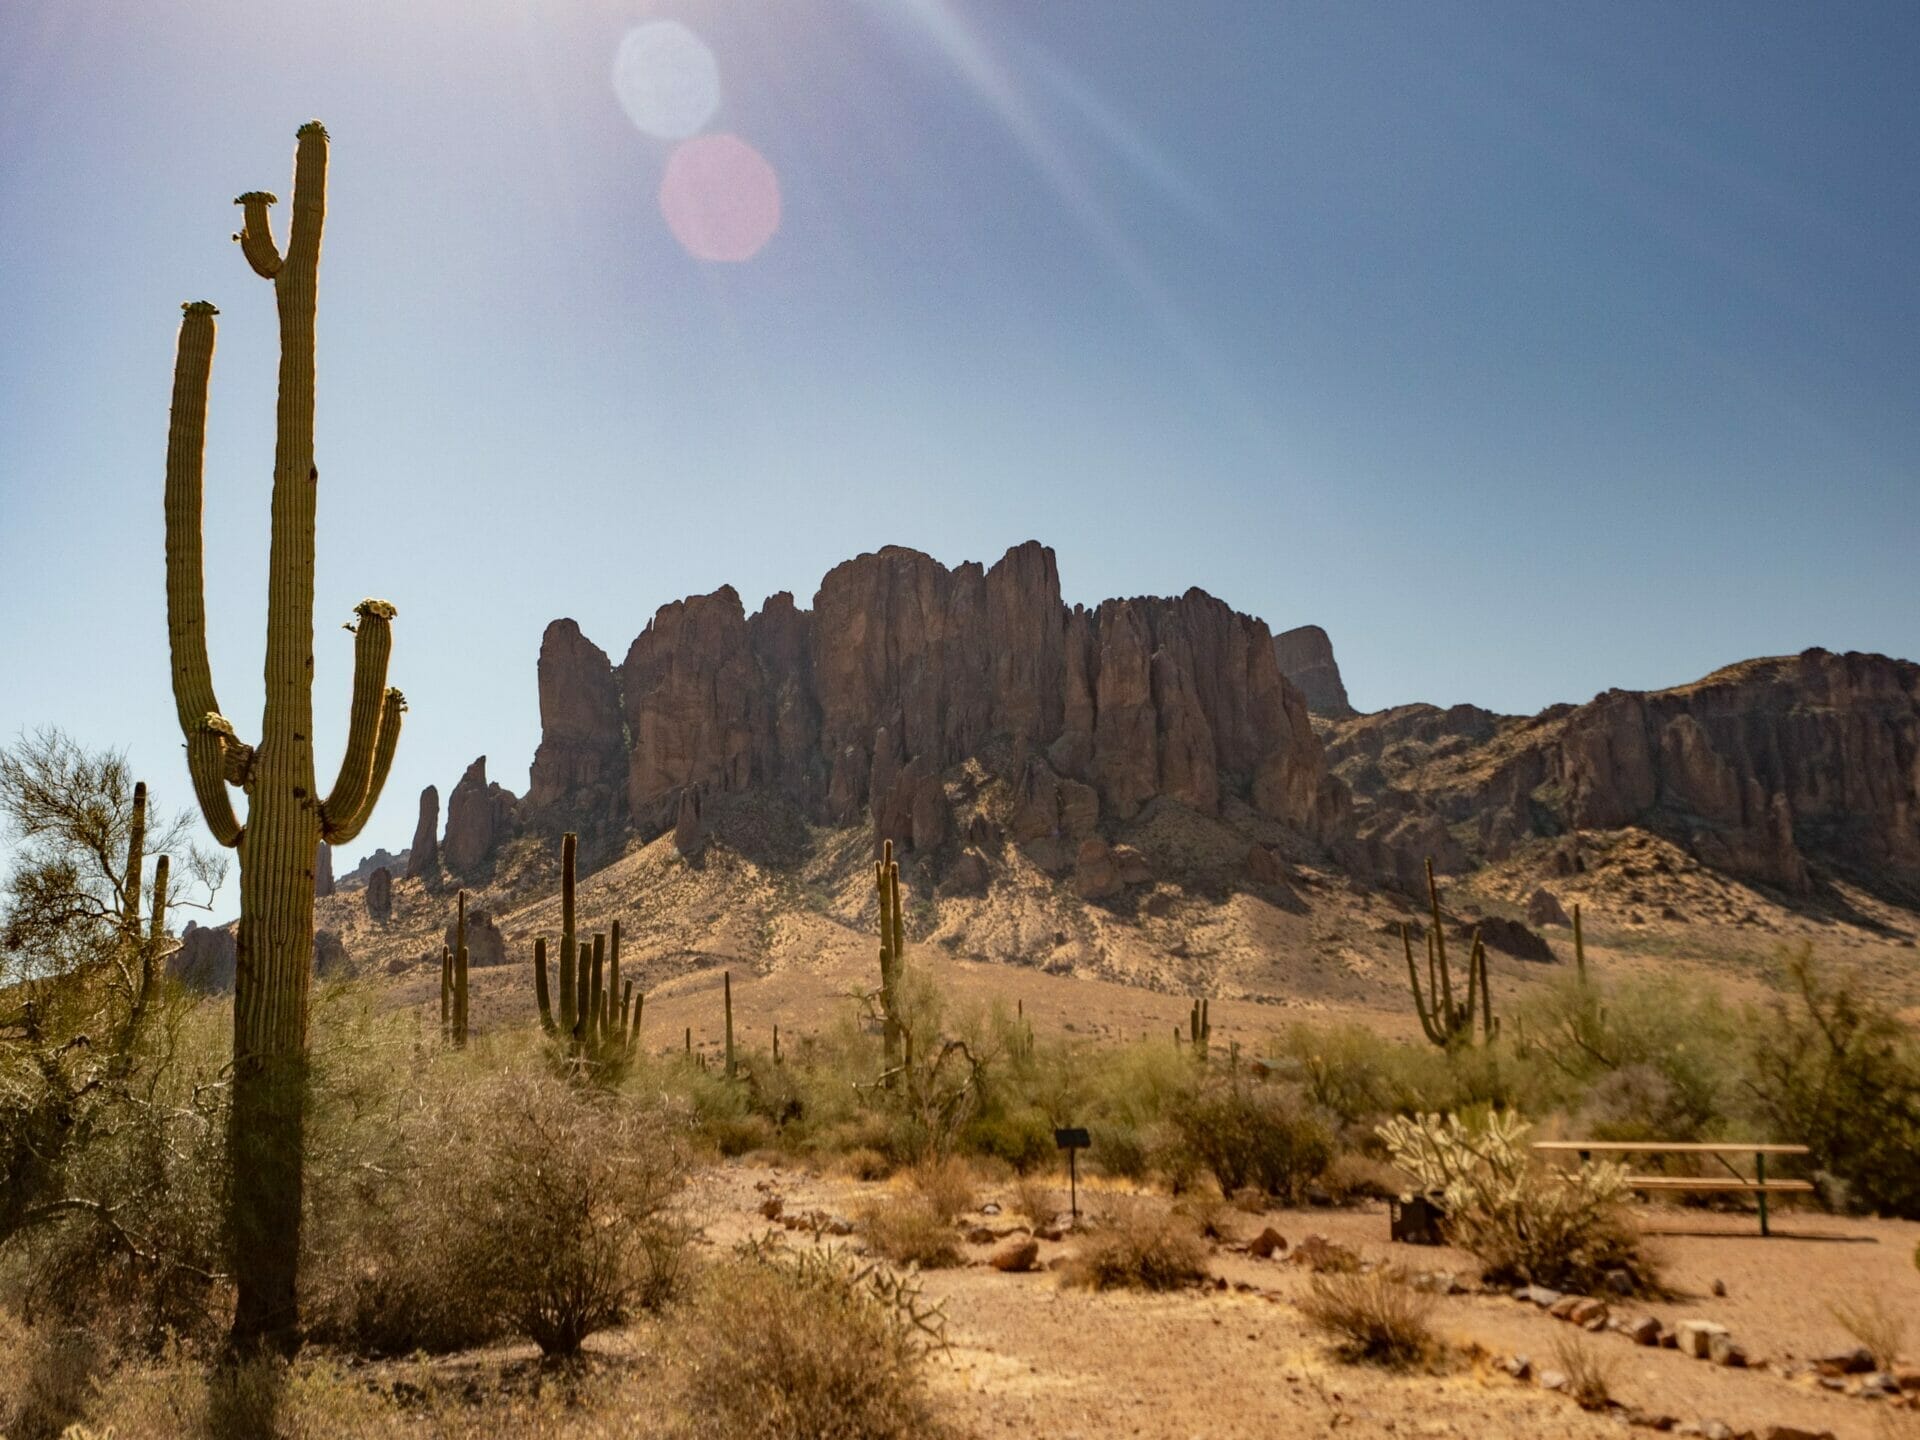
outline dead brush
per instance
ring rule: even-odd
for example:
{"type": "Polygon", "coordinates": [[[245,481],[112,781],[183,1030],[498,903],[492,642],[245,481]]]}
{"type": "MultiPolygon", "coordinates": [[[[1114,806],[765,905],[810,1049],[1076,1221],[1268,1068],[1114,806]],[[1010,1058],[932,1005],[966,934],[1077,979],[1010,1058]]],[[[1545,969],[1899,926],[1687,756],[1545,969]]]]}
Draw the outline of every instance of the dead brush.
{"type": "Polygon", "coordinates": [[[1906,1318],[1890,1304],[1884,1291],[1876,1289],[1862,1296],[1834,1302],[1828,1306],[1829,1312],[1851,1337],[1870,1353],[1879,1369],[1890,1369],[1905,1352],[1906,1338],[1906,1318]]]}
{"type": "Polygon", "coordinates": [[[1147,1202],[1131,1201],[1118,1205],[1104,1223],[1087,1233],[1063,1274],[1069,1282],[1095,1289],[1127,1288],[1166,1292],[1206,1280],[1205,1249],[1187,1217],[1158,1209],[1147,1202]]]}
{"type": "Polygon", "coordinates": [[[1335,1354],[1346,1361],[1403,1369],[1431,1362],[1443,1349],[1430,1324],[1435,1302],[1432,1296],[1414,1290],[1388,1271],[1378,1270],[1371,1273],[1316,1273],[1300,1306],[1311,1325],[1334,1341],[1335,1354]]]}
{"type": "Polygon", "coordinates": [[[1555,1366],[1567,1377],[1566,1392],[1585,1410],[1594,1411],[1605,1410],[1612,1402],[1611,1387],[1615,1366],[1611,1358],[1604,1357],[1582,1337],[1563,1337],[1554,1341],[1555,1366]]]}
{"type": "Polygon", "coordinates": [[[950,1224],[959,1216],[971,1210],[976,1202],[977,1190],[971,1169],[965,1160],[951,1156],[943,1159],[923,1161],[910,1172],[911,1184],[917,1193],[943,1222],[950,1224]]]}
{"type": "Polygon", "coordinates": [[[1011,1207],[1016,1214],[1025,1219],[1036,1229],[1052,1224],[1059,1210],[1057,1190],[1033,1176],[1023,1176],[1016,1181],[1011,1192],[1011,1207]]]}
{"type": "Polygon", "coordinates": [[[963,1257],[951,1219],[943,1218],[934,1204],[921,1193],[877,1196],[862,1207],[856,1219],[871,1251],[896,1264],[914,1265],[924,1269],[950,1268],[961,1264],[963,1257]]]}

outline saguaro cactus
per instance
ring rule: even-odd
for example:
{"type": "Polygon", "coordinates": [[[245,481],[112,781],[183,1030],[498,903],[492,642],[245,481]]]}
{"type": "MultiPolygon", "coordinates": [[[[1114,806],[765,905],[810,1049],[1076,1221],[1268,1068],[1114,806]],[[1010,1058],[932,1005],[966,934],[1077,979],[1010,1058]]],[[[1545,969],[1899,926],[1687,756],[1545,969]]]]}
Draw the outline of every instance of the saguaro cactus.
{"type": "Polygon", "coordinates": [[[882,858],[876,862],[876,888],[879,900],[880,924],[880,1001],[883,1029],[884,1061],[887,1088],[892,1088],[894,1076],[902,1063],[902,1039],[904,1028],[900,1016],[899,982],[904,950],[904,923],[900,895],[898,864],[894,858],[892,840],[883,841],[882,858]]]}
{"type": "Polygon", "coordinates": [[[267,609],[264,712],[258,745],[244,743],[217,703],[207,654],[201,521],[207,391],[215,337],[215,307],[204,301],[185,305],[175,368],[165,490],[168,616],[174,692],[191,778],[203,817],[216,840],[239,851],[241,895],[237,940],[233,1088],[229,1145],[232,1168],[231,1236],[237,1303],[232,1335],[238,1347],[290,1350],[299,1342],[296,1291],[302,1192],[302,1124],[317,841],[338,845],[354,839],[370,816],[390,768],[405,706],[400,692],[385,686],[393,606],[370,599],[356,607],[355,671],[346,752],[333,787],[322,797],[315,782],[311,716],[316,477],[314,458],[314,328],[328,153],[328,134],[316,120],[297,132],[292,229],[283,255],[267,223],[273,196],[257,191],[242,196],[241,248],[255,272],[274,283],[281,339],[267,609]],[[244,827],[226,790],[229,784],[247,791],[250,803],[244,827]]]}
{"type": "Polygon", "coordinates": [[[1431,919],[1426,936],[1428,981],[1424,995],[1405,924],[1401,929],[1410,985],[1424,1034],[1433,1044],[1446,1048],[1473,1041],[1476,1006],[1480,1012],[1482,1038],[1489,1042],[1498,1033],[1499,1023],[1492,1015],[1484,944],[1477,929],[1473,937],[1467,969],[1467,987],[1463,1001],[1456,1003],[1431,858],[1426,863],[1431,919]]]}
{"type": "Polygon", "coordinates": [[[468,992],[469,952],[466,935],[466,891],[458,891],[455,941],[451,946],[443,945],[441,1012],[443,1037],[456,1048],[464,1048],[468,1037],[468,992]]]}
{"type": "Polygon", "coordinates": [[[630,1061],[639,1041],[644,995],[636,995],[632,980],[623,981],[620,972],[621,928],[617,919],[611,925],[611,946],[605,933],[595,934],[590,941],[577,939],[575,908],[577,836],[569,831],[562,839],[562,934],[560,945],[560,1013],[557,1022],[553,1012],[545,938],[536,939],[534,951],[534,984],[540,1023],[550,1037],[566,1039],[566,1057],[599,1075],[617,1074],[630,1061]]]}

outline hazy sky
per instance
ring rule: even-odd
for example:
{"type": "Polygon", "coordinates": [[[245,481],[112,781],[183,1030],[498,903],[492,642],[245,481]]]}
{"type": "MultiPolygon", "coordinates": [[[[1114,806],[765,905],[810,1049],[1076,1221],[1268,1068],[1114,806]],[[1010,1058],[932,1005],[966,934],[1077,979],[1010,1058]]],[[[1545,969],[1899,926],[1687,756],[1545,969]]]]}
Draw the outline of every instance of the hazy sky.
{"type": "Polygon", "coordinates": [[[487,753],[493,777],[521,791],[538,732],[534,663],[544,624],[570,614],[617,660],[660,603],[732,582],[751,608],[779,588],[806,600],[832,563],[889,542],[986,562],[1031,536],[1055,546],[1069,601],[1204,587],[1280,629],[1313,620],[1330,630],[1356,704],[1471,700],[1509,711],[1687,680],[1732,659],[1822,645],[1920,655],[1920,5],[1301,5],[1063,0],[422,0],[294,5],[5,0],[0,17],[0,735],[42,723],[125,748],[168,801],[188,803],[165,657],[161,483],[178,303],[207,297],[223,311],[212,389],[206,514],[216,683],[243,733],[257,733],[277,338],[270,293],[229,242],[241,190],[288,192],[294,128],[318,115],[334,136],[319,325],[317,719],[324,785],[345,729],[352,604],[370,594],[398,603],[393,678],[413,702],[396,769],[362,847],[407,843],[417,790],[487,753]]]}

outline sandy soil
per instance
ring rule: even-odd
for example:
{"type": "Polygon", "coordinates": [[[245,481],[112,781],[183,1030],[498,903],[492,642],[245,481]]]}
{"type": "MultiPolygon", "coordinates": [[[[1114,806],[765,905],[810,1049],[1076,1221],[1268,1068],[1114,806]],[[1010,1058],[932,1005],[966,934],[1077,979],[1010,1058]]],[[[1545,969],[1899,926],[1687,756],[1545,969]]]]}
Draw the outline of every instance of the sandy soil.
{"type": "MultiPolygon", "coordinates": [[[[1747,1217],[1650,1208],[1644,1221],[1658,1233],[1675,1299],[1654,1304],[1620,1302],[1621,1314],[1711,1319],[1729,1327],[1757,1362],[1753,1369],[1727,1370],[1609,1332],[1585,1335],[1508,1296],[1474,1293],[1438,1299],[1435,1327],[1457,1346],[1454,1359],[1436,1373],[1397,1375],[1335,1362],[1296,1307],[1310,1280],[1301,1267],[1216,1247],[1209,1266],[1229,1287],[1166,1295],[1098,1294],[1064,1286],[1053,1272],[1007,1275],[985,1266],[986,1246],[970,1246],[968,1267],[925,1274],[926,1293],[946,1303],[953,1354],[935,1365],[936,1382],[981,1435],[1200,1437],[1297,1435],[1616,1436],[1625,1433],[1624,1413],[1588,1414],[1562,1395],[1511,1378],[1497,1362],[1516,1353],[1551,1368],[1557,1343],[1583,1342],[1610,1368],[1612,1392],[1625,1405],[1685,1422],[1722,1421],[1738,1431],[1785,1423],[1843,1438],[1886,1436],[1888,1421],[1920,1418],[1782,1374],[1789,1359],[1852,1344],[1826,1308],[1830,1301],[1877,1292],[1920,1324],[1920,1276],[1911,1265],[1920,1225],[1791,1215],[1763,1242],[1747,1217]]],[[[756,1208],[771,1193],[789,1210],[848,1214],[891,1187],[735,1162],[703,1176],[698,1198],[710,1242],[722,1246],[769,1229],[756,1208]]],[[[1384,1206],[1232,1216],[1248,1237],[1270,1224],[1293,1242],[1315,1233],[1412,1270],[1474,1275],[1472,1260],[1456,1251],[1389,1245],[1384,1206]]],[[[1111,1198],[1098,1186],[1081,1191],[1085,1208],[1097,1214],[1111,1198]]],[[[1071,1252],[1070,1237],[1042,1246],[1042,1264],[1071,1252]]],[[[988,1185],[979,1203],[1012,1199],[988,1185]]],[[[1010,1206],[991,1225],[1017,1225],[1010,1206]]],[[[787,1243],[815,1243],[796,1231],[787,1243]]]]}

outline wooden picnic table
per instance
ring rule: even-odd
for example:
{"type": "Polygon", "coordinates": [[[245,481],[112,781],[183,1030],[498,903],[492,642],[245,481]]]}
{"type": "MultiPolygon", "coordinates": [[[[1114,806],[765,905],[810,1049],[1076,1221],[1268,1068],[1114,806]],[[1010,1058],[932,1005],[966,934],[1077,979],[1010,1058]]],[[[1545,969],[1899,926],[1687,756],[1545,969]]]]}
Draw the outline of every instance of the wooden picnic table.
{"type": "Polygon", "coordinates": [[[1782,1193],[1813,1193],[1814,1185],[1804,1180],[1767,1180],[1766,1156],[1803,1156],[1811,1153],[1805,1145],[1757,1142],[1642,1142],[1575,1140],[1534,1142],[1533,1150],[1549,1153],[1576,1153],[1584,1163],[1595,1154],[1677,1154],[1714,1156],[1730,1171],[1730,1178],[1644,1175],[1628,1175],[1628,1186],[1642,1191],[1661,1190],[1751,1193],[1757,1198],[1761,1235],[1770,1235],[1767,1195],[1782,1193]],[[1754,1159],[1754,1177],[1743,1176],[1727,1159],[1727,1155],[1751,1155],[1754,1159]]]}

